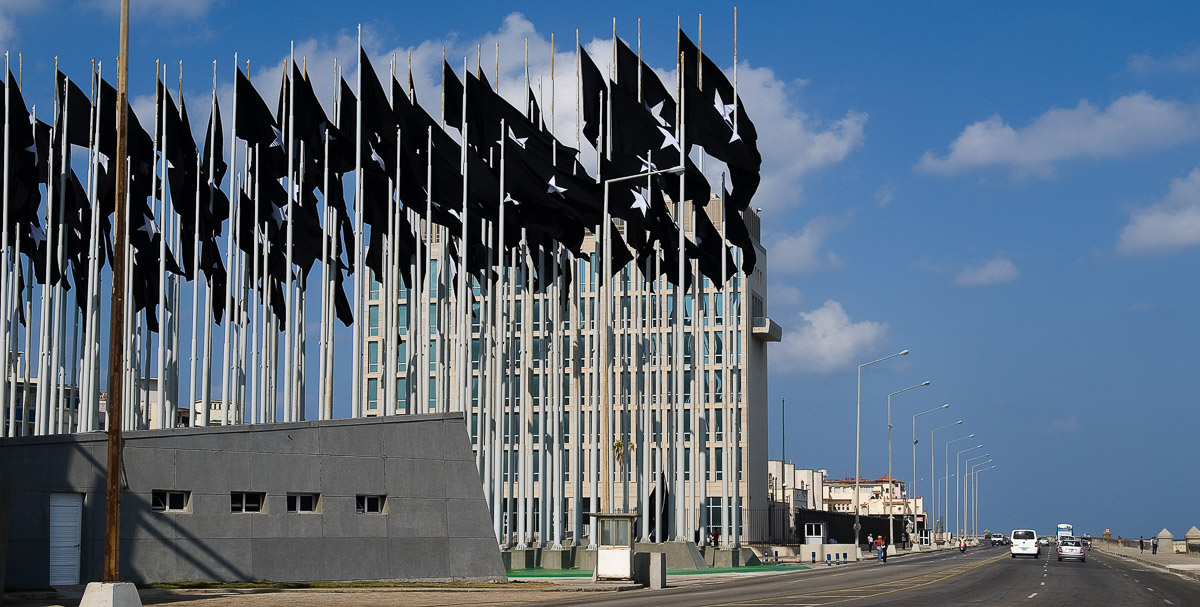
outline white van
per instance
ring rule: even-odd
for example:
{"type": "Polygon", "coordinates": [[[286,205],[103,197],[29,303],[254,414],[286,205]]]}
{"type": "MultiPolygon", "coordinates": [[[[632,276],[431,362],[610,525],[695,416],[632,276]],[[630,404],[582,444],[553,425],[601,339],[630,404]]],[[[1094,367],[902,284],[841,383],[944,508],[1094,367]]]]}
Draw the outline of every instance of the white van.
{"type": "Polygon", "coordinates": [[[1026,529],[1014,529],[1011,534],[1010,557],[1015,558],[1019,555],[1026,555],[1036,558],[1040,556],[1040,547],[1037,540],[1037,534],[1034,530],[1026,529]]]}

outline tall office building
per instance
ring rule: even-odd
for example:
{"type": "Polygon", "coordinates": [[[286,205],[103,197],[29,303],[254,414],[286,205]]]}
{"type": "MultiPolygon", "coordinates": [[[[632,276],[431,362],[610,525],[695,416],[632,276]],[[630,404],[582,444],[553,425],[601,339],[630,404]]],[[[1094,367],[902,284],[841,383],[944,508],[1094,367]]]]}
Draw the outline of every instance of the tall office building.
{"type": "MultiPolygon", "coordinates": [[[[590,534],[589,512],[639,512],[638,539],[736,542],[765,539],[767,508],[767,342],[780,340],[781,329],[767,317],[766,254],[759,241],[759,214],[747,209],[744,217],[757,249],[757,264],[750,276],[729,267],[733,277],[723,287],[700,275],[693,262],[687,270],[696,276],[677,309],[679,291],[665,275],[677,276],[678,266],[627,264],[604,285],[595,240],[585,241],[583,260],[555,253],[513,256],[495,283],[481,285],[471,278],[470,370],[455,363],[467,349],[457,338],[465,326],[453,278],[439,269],[450,267],[441,245],[448,237],[434,226],[429,267],[416,269],[414,284],[430,283],[427,296],[397,285],[392,308],[387,285],[372,280],[365,312],[363,416],[464,410],[500,545],[571,546],[590,534]],[[609,483],[600,482],[601,470],[611,470],[609,483]],[[421,369],[419,379],[407,371],[421,369]]],[[[692,212],[706,212],[720,229],[721,201],[715,198],[705,207],[684,206],[684,233],[693,238],[692,212]]],[[[739,268],[742,254],[734,247],[733,258],[739,268]]]]}

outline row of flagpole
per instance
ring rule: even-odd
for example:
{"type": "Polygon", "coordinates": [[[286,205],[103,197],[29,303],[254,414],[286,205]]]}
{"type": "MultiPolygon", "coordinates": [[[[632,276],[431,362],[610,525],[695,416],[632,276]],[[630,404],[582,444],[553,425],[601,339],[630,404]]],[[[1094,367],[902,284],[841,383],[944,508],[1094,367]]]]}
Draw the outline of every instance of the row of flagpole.
{"type": "MultiPolygon", "coordinates": [[[[541,327],[553,327],[548,365],[553,370],[549,396],[541,388],[535,401],[525,375],[532,367],[532,345],[534,292],[532,264],[534,260],[522,250],[504,251],[506,201],[501,199],[496,230],[488,230],[488,256],[497,253],[499,271],[492,281],[478,285],[489,297],[490,305],[480,305],[480,369],[478,391],[478,460],[491,505],[498,538],[505,545],[522,543],[535,535],[532,527],[536,525],[542,538],[551,520],[554,547],[561,545],[563,538],[561,502],[565,496],[561,451],[553,451],[550,467],[541,461],[541,521],[532,521],[534,483],[532,474],[534,451],[547,458],[546,442],[561,450],[564,442],[562,420],[569,404],[577,421],[572,427],[575,448],[573,452],[575,519],[572,525],[575,539],[579,537],[584,485],[590,486],[592,510],[615,508],[615,494],[611,491],[613,478],[626,472],[613,473],[606,460],[613,451],[611,439],[621,432],[607,414],[616,406],[612,394],[613,364],[610,350],[616,337],[612,331],[613,273],[611,268],[609,218],[606,207],[602,225],[597,227],[598,264],[575,264],[575,284],[565,298],[556,279],[552,283],[547,311],[539,312],[541,327]],[[583,459],[584,429],[580,379],[585,333],[581,325],[581,291],[584,271],[602,274],[595,310],[598,322],[591,319],[594,329],[591,342],[598,347],[599,368],[588,374],[589,415],[602,417],[591,420],[590,477],[585,484],[583,459]],[[563,360],[558,328],[568,324],[571,369],[569,386],[564,388],[560,366],[563,360]],[[540,415],[543,449],[533,450],[529,430],[535,407],[540,415]],[[519,512],[518,530],[502,530],[501,517],[513,515],[514,506],[519,512]],[[521,325],[523,335],[513,333],[519,292],[523,298],[521,325]],[[514,377],[519,374],[522,394],[510,397],[514,377]],[[514,432],[510,424],[514,409],[518,411],[521,432],[514,432]],[[517,470],[510,469],[512,451],[517,451],[517,470]],[[510,348],[515,339],[521,346],[515,357],[510,348]],[[538,405],[513,407],[515,401],[538,405]],[[544,482],[552,469],[554,483],[544,482]],[[485,389],[484,380],[492,384],[485,389]]],[[[231,203],[230,231],[225,243],[225,266],[230,272],[222,292],[213,293],[216,285],[206,281],[203,304],[199,299],[199,279],[192,284],[189,403],[201,409],[193,415],[202,426],[210,423],[211,400],[212,298],[216,295],[224,300],[225,321],[220,368],[222,392],[219,423],[275,422],[281,387],[276,384],[282,374],[282,421],[298,421],[305,418],[303,402],[305,368],[304,292],[291,277],[293,242],[293,204],[300,188],[290,182],[295,177],[302,186],[306,178],[303,162],[296,173],[289,147],[288,162],[287,231],[285,249],[289,277],[286,284],[282,358],[279,362],[278,333],[272,329],[269,289],[261,286],[258,304],[247,301],[253,286],[266,281],[267,249],[271,243],[259,236],[252,253],[239,252],[234,245],[238,236],[237,215],[251,211],[243,208],[237,192],[241,187],[258,188],[258,178],[250,173],[251,157],[261,151],[247,146],[243,155],[242,174],[230,179],[231,203]],[[246,367],[247,355],[253,361],[246,367]],[[203,345],[197,353],[197,341],[203,345]]],[[[416,223],[425,234],[415,240],[419,250],[415,262],[401,259],[399,246],[386,251],[390,269],[380,286],[387,303],[381,320],[386,346],[382,410],[389,414],[401,411],[398,405],[402,398],[408,401],[407,413],[429,411],[431,401],[436,403],[434,410],[467,412],[469,421],[473,398],[471,387],[472,309],[464,262],[459,264],[452,298],[447,283],[435,288],[432,283],[449,281],[448,230],[440,226],[436,229],[439,257],[436,273],[430,251],[435,240],[430,200],[426,200],[425,221],[416,223]],[[416,336],[419,342],[408,341],[409,360],[399,360],[398,328],[401,313],[409,315],[408,336],[416,336]],[[399,308],[400,281],[397,269],[402,263],[412,263],[415,287],[406,288],[408,303],[399,308]],[[393,380],[401,363],[405,363],[407,383],[403,396],[393,380]],[[428,380],[430,364],[437,362],[432,391],[428,380]],[[444,334],[455,341],[452,345],[443,344],[444,334]],[[435,334],[432,357],[430,353],[430,335],[435,334]],[[447,310],[453,314],[454,323],[447,321],[447,310]],[[431,299],[437,311],[430,315],[431,299]],[[451,376],[457,391],[449,389],[451,376]],[[445,356],[453,351],[448,367],[445,356]]],[[[99,213],[92,213],[88,274],[88,305],[83,339],[71,338],[75,351],[69,358],[63,349],[67,339],[62,322],[64,292],[57,283],[41,299],[37,403],[37,426],[34,433],[98,429],[99,354],[99,300],[101,244],[98,235],[99,213]],[[64,360],[82,364],[81,381],[66,381],[64,360]],[[71,422],[72,411],[79,417],[71,422]]],[[[701,404],[696,360],[700,360],[700,280],[695,281],[692,296],[692,395],[690,408],[684,404],[684,288],[685,278],[684,230],[680,228],[673,310],[661,310],[661,314],[673,313],[673,358],[676,369],[673,375],[675,402],[660,411],[664,435],[658,442],[665,465],[674,499],[673,529],[665,530],[660,516],[653,536],[661,540],[666,532],[674,539],[683,539],[699,522],[705,480],[699,480],[703,471],[685,461],[684,411],[700,412],[701,404]],[[673,416],[673,423],[667,424],[667,415],[673,416]],[[691,468],[690,482],[684,470],[691,468]]],[[[156,378],[157,416],[159,427],[174,426],[178,392],[167,375],[172,371],[179,377],[177,361],[172,368],[172,356],[178,357],[179,305],[182,291],[174,277],[167,281],[166,264],[170,216],[166,184],[167,162],[165,150],[160,159],[161,195],[158,205],[161,226],[159,245],[158,309],[164,314],[155,350],[155,375],[141,373],[135,360],[126,371],[126,384],[131,388],[151,377],[156,378]]],[[[362,173],[362,145],[356,145],[353,267],[355,272],[353,305],[357,322],[353,328],[350,415],[365,415],[365,347],[368,341],[367,302],[372,283],[365,269],[364,200],[362,173]]],[[[9,370],[8,381],[0,382],[0,401],[7,402],[7,434],[11,436],[25,431],[16,419],[26,420],[30,412],[27,403],[23,416],[16,416],[14,396],[19,384],[29,392],[30,317],[25,340],[25,381],[20,382],[11,361],[17,340],[16,333],[10,330],[20,295],[13,287],[17,280],[18,266],[9,258],[8,229],[4,229],[1,261],[4,269],[0,283],[0,298],[4,303],[4,346],[0,365],[9,370]]],[[[318,418],[332,418],[334,397],[333,370],[334,351],[332,285],[336,261],[332,209],[326,205],[322,230],[321,333],[321,353],[318,359],[319,377],[318,418]]],[[[724,437],[734,436],[734,440],[725,440],[722,487],[724,538],[737,538],[739,508],[729,503],[738,501],[741,460],[737,447],[741,417],[734,398],[723,396],[724,437]],[[734,473],[732,496],[729,491],[730,473],[734,473]]],[[[655,492],[655,505],[650,505],[650,487],[660,483],[651,479],[649,459],[652,446],[652,402],[667,393],[646,389],[638,421],[642,437],[637,463],[639,496],[634,499],[645,510],[662,508],[663,491],[655,492]]],[[[60,162],[65,166],[58,185],[47,183],[47,238],[59,245],[57,249],[46,247],[47,273],[53,261],[64,262],[62,229],[55,230],[50,209],[56,198],[61,219],[70,145],[63,144],[60,162]]],[[[644,349],[643,325],[655,313],[644,311],[639,294],[635,318],[628,319],[637,331],[636,361],[650,358],[644,349]]],[[[460,252],[465,261],[469,222],[466,177],[464,180],[460,252]]],[[[728,393],[732,381],[728,366],[731,337],[723,333],[724,348],[722,390],[728,393]]],[[[234,118],[230,125],[229,157],[231,166],[236,166],[237,106],[235,91],[234,118]]],[[[362,69],[358,70],[358,105],[355,142],[362,140],[362,69]]],[[[399,214],[413,212],[396,204],[389,213],[390,236],[398,238],[399,214]]],[[[139,413],[138,405],[132,402],[125,417],[134,428],[140,414],[145,425],[149,412],[139,413]]],[[[681,97],[678,112],[681,166],[686,160],[681,97]]],[[[4,221],[7,226],[9,155],[5,153],[4,221]]],[[[466,174],[466,106],[464,102],[461,170],[466,174]]],[[[136,338],[131,331],[128,338],[139,340],[141,353],[149,354],[150,332],[136,338]]],[[[732,301],[725,299],[723,331],[730,330],[732,301]]],[[[676,220],[682,227],[685,210],[682,193],[676,203],[676,220]]],[[[293,144],[294,119],[290,114],[285,124],[289,146],[293,144]]],[[[192,262],[193,271],[200,272],[200,245],[196,245],[192,262]]],[[[502,145],[499,172],[503,192],[505,159],[502,145]]],[[[11,128],[6,110],[4,134],[7,151],[11,128]]],[[[556,276],[561,264],[558,248],[551,266],[556,276]]],[[[699,463],[701,448],[694,446],[691,454],[699,463]]],[[[172,231],[173,247],[178,247],[179,231],[172,231]]],[[[544,276],[545,259],[540,259],[538,276],[544,276]]],[[[162,138],[155,137],[156,144],[166,144],[165,125],[162,138]]],[[[8,108],[10,83],[6,80],[5,99],[8,108]]],[[[155,120],[156,131],[166,120],[165,116],[155,120]]],[[[651,530],[643,526],[642,538],[649,538],[651,530]]],[[[328,163],[323,178],[328,193],[328,163]]],[[[26,308],[32,295],[32,284],[28,287],[26,308]]],[[[211,107],[216,108],[214,65],[214,90],[211,107]]],[[[210,136],[214,135],[215,122],[210,119],[210,136]]],[[[89,172],[89,187],[94,189],[94,179],[89,172]]],[[[200,195],[195,202],[199,219],[200,195]]],[[[90,153],[89,167],[97,163],[90,153]]],[[[257,205],[254,224],[259,226],[257,205]]],[[[506,128],[500,123],[502,138],[506,128]]],[[[641,373],[642,365],[633,364],[641,373]]],[[[150,358],[142,359],[148,367],[150,358]]],[[[16,254],[20,254],[18,238],[16,254]]]]}

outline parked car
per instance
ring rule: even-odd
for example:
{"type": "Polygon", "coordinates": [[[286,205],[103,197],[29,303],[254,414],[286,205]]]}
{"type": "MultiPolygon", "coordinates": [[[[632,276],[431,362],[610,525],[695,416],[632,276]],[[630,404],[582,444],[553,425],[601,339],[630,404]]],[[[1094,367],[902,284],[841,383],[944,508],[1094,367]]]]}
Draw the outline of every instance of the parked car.
{"type": "Polygon", "coordinates": [[[1041,551],[1037,539],[1037,535],[1035,531],[1030,529],[1014,529],[1010,535],[1011,540],[1010,553],[1011,558],[1015,558],[1019,555],[1024,556],[1039,557],[1041,551]]]}
{"type": "Polygon", "coordinates": [[[993,546],[1004,545],[1005,541],[1003,534],[995,533],[990,535],[990,544],[993,546]]]}
{"type": "Polygon", "coordinates": [[[1076,559],[1082,562],[1086,561],[1082,542],[1078,539],[1074,537],[1062,537],[1059,541],[1058,552],[1057,557],[1059,562],[1065,559],[1076,559]]]}

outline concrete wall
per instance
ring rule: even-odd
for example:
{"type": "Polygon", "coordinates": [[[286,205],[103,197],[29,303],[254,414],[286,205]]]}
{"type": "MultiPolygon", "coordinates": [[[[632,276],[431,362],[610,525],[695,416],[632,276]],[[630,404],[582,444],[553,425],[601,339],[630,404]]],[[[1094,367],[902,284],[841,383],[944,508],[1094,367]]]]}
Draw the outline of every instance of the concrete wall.
{"type": "MultiPolygon", "coordinates": [[[[506,577],[461,413],[310,422],[127,432],[124,453],[126,488],[122,494],[120,578],[135,582],[201,580],[502,579],[506,577]],[[153,490],[190,491],[190,512],[174,513],[152,512],[150,501],[153,490]],[[267,497],[264,513],[232,513],[230,491],[264,492],[267,497]],[[320,513],[287,514],[286,494],[298,492],[320,493],[320,513]],[[387,495],[385,514],[356,514],[355,495],[387,495]]],[[[84,494],[81,581],[98,580],[102,573],[106,442],[103,433],[0,439],[0,476],[12,480],[9,556],[7,586],[35,588],[48,586],[49,558],[48,519],[50,492],[71,492],[84,494]]]]}

